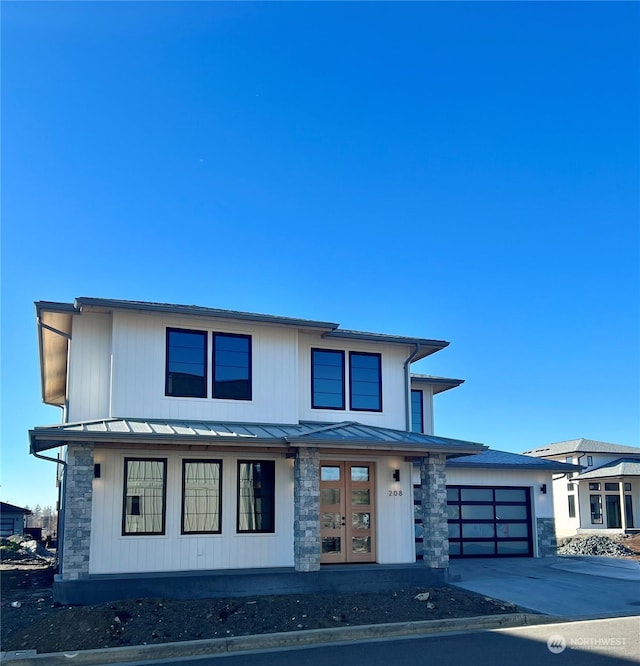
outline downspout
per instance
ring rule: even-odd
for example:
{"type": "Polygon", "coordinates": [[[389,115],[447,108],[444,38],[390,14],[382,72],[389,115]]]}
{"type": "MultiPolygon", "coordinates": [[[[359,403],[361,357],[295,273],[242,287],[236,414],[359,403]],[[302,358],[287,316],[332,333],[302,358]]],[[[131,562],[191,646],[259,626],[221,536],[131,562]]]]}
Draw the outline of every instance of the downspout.
{"type": "Polygon", "coordinates": [[[58,498],[57,502],[58,506],[57,535],[56,563],[59,575],[62,573],[62,561],[60,555],[63,546],[64,536],[64,525],[65,503],[60,500],[64,495],[66,480],[67,463],[65,460],[42,455],[34,450],[33,444],[31,444],[30,453],[35,457],[47,461],[53,462],[57,464],[63,465],[63,471],[58,492],[58,498]]]}
{"type": "Polygon", "coordinates": [[[421,349],[421,344],[416,344],[414,349],[404,363],[405,387],[405,428],[407,432],[411,432],[411,394],[410,371],[409,366],[417,356],[421,349]]]}

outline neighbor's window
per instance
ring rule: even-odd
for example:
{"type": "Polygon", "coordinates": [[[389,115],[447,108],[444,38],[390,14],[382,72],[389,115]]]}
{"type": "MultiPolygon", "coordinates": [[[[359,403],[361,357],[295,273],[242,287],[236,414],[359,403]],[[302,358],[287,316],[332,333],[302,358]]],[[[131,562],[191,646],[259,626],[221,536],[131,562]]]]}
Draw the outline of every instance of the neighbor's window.
{"type": "Polygon", "coordinates": [[[274,533],[275,527],[275,461],[238,461],[237,532],[266,533],[274,533]]]}
{"type": "Polygon", "coordinates": [[[596,483],[592,482],[593,483],[589,483],[589,490],[594,491],[599,491],[601,486],[600,487],[600,483],[596,483]]]}
{"type": "Polygon", "coordinates": [[[251,353],[251,336],[245,335],[213,333],[213,398],[241,400],[252,400],[251,353]]]}
{"type": "Polygon", "coordinates": [[[600,495],[590,495],[591,522],[593,524],[600,524],[603,522],[602,513],[602,499],[600,495]]]}
{"type": "Polygon", "coordinates": [[[619,487],[618,483],[605,483],[605,491],[618,491],[619,487]]]}
{"type": "Polygon", "coordinates": [[[144,535],[165,534],[166,473],[167,459],[144,459],[124,458],[124,490],[122,535],[144,535]]]}
{"type": "Polygon", "coordinates": [[[424,432],[423,414],[423,390],[417,390],[411,389],[411,432],[422,433],[424,432]]]}
{"type": "Polygon", "coordinates": [[[626,492],[630,492],[632,488],[631,487],[631,483],[624,483],[624,491],[626,492]]]}
{"type": "Polygon", "coordinates": [[[568,511],[569,517],[575,518],[576,514],[575,501],[575,496],[571,495],[569,496],[568,497],[568,511]]]}
{"type": "Polygon", "coordinates": [[[207,333],[203,331],[198,331],[168,328],[166,332],[166,364],[165,395],[179,397],[196,397],[205,398],[207,394],[207,380],[206,376],[207,358],[207,333]]]}
{"type": "Polygon", "coordinates": [[[182,477],[183,481],[182,500],[182,511],[181,534],[221,533],[221,496],[222,462],[218,460],[183,460],[182,477]]]}
{"type": "Polygon", "coordinates": [[[592,466],[593,464],[593,460],[592,456],[587,456],[587,466],[592,466]]]}
{"type": "Polygon", "coordinates": [[[381,360],[381,355],[376,353],[349,352],[349,361],[350,409],[356,411],[382,411],[382,403],[381,360]]]}
{"type": "Polygon", "coordinates": [[[317,409],[345,409],[344,351],[320,349],[311,349],[311,407],[317,409]]]}

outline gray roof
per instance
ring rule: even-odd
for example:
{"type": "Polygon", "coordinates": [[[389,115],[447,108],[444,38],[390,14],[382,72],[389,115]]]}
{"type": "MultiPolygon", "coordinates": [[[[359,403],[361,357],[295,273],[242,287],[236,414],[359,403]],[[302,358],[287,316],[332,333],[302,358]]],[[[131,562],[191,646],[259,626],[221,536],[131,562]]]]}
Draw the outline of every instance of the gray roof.
{"type": "Polygon", "coordinates": [[[4,502],[0,502],[0,513],[15,513],[28,514],[32,514],[32,511],[29,509],[20,507],[4,502]]]}
{"type": "Polygon", "coordinates": [[[620,458],[590,470],[576,477],[578,480],[589,479],[596,479],[612,477],[633,476],[640,476],[640,459],[628,458],[620,458]]]}
{"type": "Polygon", "coordinates": [[[526,455],[538,457],[543,457],[563,455],[567,455],[575,453],[594,453],[627,454],[632,453],[640,455],[640,447],[627,446],[588,439],[581,438],[572,440],[563,441],[546,445],[542,447],[522,452],[526,455]]]}
{"type": "Polygon", "coordinates": [[[572,472],[581,470],[582,466],[542,459],[536,459],[526,455],[489,449],[478,454],[452,458],[447,461],[447,467],[482,468],[495,468],[519,470],[539,470],[553,472],[572,472]]]}
{"type": "Polygon", "coordinates": [[[431,451],[452,454],[473,453],[485,449],[483,444],[361,424],[354,422],[329,423],[325,422],[301,422],[297,424],[270,424],[122,418],[112,418],[78,423],[38,427],[29,431],[31,450],[37,452],[65,445],[69,441],[137,444],[146,443],[188,445],[213,445],[247,447],[269,447],[284,448],[312,446],[357,449],[364,449],[420,455],[431,451]]]}
{"type": "Polygon", "coordinates": [[[457,387],[464,383],[465,380],[461,379],[456,379],[423,374],[411,373],[411,383],[418,385],[423,384],[432,386],[434,395],[441,392],[457,387]]]}

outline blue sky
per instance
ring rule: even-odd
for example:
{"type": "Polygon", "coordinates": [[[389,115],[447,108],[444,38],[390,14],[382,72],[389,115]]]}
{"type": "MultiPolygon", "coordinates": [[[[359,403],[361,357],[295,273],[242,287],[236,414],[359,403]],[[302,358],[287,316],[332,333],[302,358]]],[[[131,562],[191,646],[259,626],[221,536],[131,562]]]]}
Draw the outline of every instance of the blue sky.
{"type": "Polygon", "coordinates": [[[514,451],[578,436],[638,446],[640,421],[639,128],[639,5],[635,3],[31,3],[2,2],[2,499],[19,505],[55,502],[54,465],[28,456],[28,428],[60,421],[59,410],[41,404],[33,302],[86,296],[184,303],[335,321],[348,328],[450,340],[452,346],[414,366],[414,371],[467,379],[463,386],[436,397],[436,433],[514,451]]]}

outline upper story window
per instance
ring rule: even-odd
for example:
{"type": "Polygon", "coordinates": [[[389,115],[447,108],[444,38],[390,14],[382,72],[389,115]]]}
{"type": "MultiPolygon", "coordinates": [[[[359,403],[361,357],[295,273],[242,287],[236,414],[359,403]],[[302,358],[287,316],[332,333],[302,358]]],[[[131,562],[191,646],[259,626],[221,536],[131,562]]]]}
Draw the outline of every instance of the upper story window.
{"type": "Polygon", "coordinates": [[[311,382],[312,408],[323,409],[345,409],[345,386],[344,375],[345,369],[344,365],[345,359],[343,351],[335,350],[311,349],[311,382]]]}
{"type": "Polygon", "coordinates": [[[166,332],[166,364],[165,395],[181,397],[196,397],[205,398],[207,394],[207,333],[203,331],[198,331],[168,328],[166,332]]]}
{"type": "Polygon", "coordinates": [[[593,464],[593,457],[589,455],[588,457],[587,455],[587,466],[592,466],[593,464]]]}
{"type": "Polygon", "coordinates": [[[247,335],[213,333],[213,398],[248,400],[252,400],[251,361],[251,337],[247,335]]]}
{"type": "Polygon", "coordinates": [[[423,412],[423,390],[417,390],[411,389],[411,432],[422,433],[424,432],[423,412]]]}
{"type": "Polygon", "coordinates": [[[349,377],[350,399],[350,409],[356,411],[382,411],[381,355],[376,353],[349,352],[349,377]]]}

